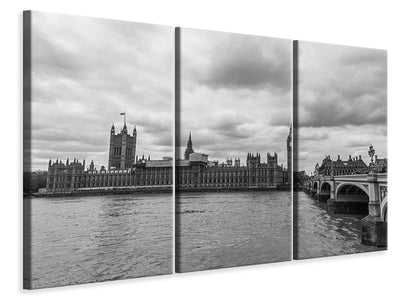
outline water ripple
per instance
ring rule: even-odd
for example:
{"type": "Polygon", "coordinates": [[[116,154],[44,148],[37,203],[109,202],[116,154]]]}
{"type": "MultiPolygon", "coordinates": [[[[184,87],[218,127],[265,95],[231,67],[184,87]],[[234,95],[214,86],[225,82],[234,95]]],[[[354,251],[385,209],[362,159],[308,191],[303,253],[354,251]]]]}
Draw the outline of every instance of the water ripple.
{"type": "Polygon", "coordinates": [[[37,198],[31,199],[32,203],[32,273],[31,283],[33,288],[49,287],[74,284],[172,273],[172,244],[173,236],[172,217],[173,205],[172,194],[159,194],[157,195],[116,195],[89,197],[47,198],[37,198]]]}

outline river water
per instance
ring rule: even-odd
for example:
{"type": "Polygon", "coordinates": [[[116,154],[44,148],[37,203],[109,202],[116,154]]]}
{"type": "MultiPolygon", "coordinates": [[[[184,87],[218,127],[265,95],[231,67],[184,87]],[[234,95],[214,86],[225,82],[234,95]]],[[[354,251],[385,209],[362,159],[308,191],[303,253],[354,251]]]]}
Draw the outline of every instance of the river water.
{"type": "Polygon", "coordinates": [[[31,202],[32,264],[32,277],[25,280],[30,280],[33,288],[40,288],[137,277],[172,273],[173,269],[173,212],[174,208],[171,194],[151,194],[147,195],[116,195],[83,197],[43,198],[23,199],[31,202]]]}
{"type": "MultiPolygon", "coordinates": [[[[105,196],[23,199],[31,202],[31,228],[32,242],[31,247],[32,259],[31,278],[25,278],[33,288],[40,288],[173,273],[173,207],[171,194],[150,194],[146,195],[111,195],[105,196]]],[[[185,272],[290,260],[292,251],[292,209],[290,191],[268,192],[180,193],[177,204],[176,271],[185,272]]],[[[295,229],[294,239],[295,245],[294,256],[300,258],[307,258],[374,251],[382,249],[361,244],[360,215],[335,215],[326,213],[326,204],[318,202],[300,191],[297,204],[298,225],[295,229]]]]}
{"type": "Polygon", "coordinates": [[[290,192],[281,191],[277,192],[266,192],[257,191],[253,192],[199,193],[183,193],[179,194],[177,206],[177,238],[176,271],[184,272],[238,266],[290,260],[292,251],[292,226],[291,217],[292,213],[291,196],[290,192]]]}
{"type": "Polygon", "coordinates": [[[367,252],[385,249],[361,244],[361,220],[364,216],[360,215],[340,214],[335,214],[327,213],[326,203],[322,203],[315,200],[303,192],[296,192],[296,210],[295,214],[298,218],[298,225],[294,229],[294,257],[301,259],[319,257],[367,252]]]}

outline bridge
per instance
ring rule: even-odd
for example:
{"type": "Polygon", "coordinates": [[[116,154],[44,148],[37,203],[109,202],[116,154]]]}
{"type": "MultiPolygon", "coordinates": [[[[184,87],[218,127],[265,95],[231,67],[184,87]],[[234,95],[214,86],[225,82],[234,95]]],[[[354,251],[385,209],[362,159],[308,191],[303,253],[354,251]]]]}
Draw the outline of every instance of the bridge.
{"type": "Polygon", "coordinates": [[[361,242],[364,244],[378,246],[387,246],[387,173],[371,173],[367,174],[362,174],[331,176],[317,174],[311,177],[303,183],[303,190],[318,201],[327,202],[328,212],[336,214],[360,214],[365,215],[361,222],[362,237],[361,242]]]}

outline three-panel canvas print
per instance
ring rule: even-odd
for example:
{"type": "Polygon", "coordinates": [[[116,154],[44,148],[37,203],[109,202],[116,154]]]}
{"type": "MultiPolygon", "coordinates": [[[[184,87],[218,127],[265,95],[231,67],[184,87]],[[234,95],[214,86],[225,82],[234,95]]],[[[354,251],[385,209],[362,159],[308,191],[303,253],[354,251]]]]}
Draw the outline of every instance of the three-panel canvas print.
{"type": "Polygon", "coordinates": [[[140,23],[27,11],[24,15],[24,275],[24,288],[33,289],[214,269],[382,250],[387,249],[387,51],[275,38],[140,23]]]}

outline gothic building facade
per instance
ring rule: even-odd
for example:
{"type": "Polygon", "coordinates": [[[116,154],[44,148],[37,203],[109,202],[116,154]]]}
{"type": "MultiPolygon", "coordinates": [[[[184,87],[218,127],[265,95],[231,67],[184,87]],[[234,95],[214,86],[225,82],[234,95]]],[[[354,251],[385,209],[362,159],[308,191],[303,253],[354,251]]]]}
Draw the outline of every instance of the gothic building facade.
{"type": "Polygon", "coordinates": [[[64,193],[83,192],[107,190],[139,189],[172,188],[173,180],[173,161],[171,157],[166,157],[161,160],[151,160],[150,156],[146,159],[143,155],[140,159],[136,154],[136,145],[137,131],[135,126],[131,135],[129,134],[125,121],[121,132],[115,134],[115,128],[114,123],[111,128],[109,151],[108,170],[103,165],[98,171],[92,161],[87,169],[85,169],[85,159],[82,163],[75,159],[71,162],[67,159],[65,163],[57,159],[55,162],[49,161],[46,188],[46,193],[64,193]]]}
{"type": "Polygon", "coordinates": [[[346,175],[365,173],[368,173],[369,169],[368,167],[362,159],[360,155],[353,158],[350,154],[348,160],[341,160],[340,156],[339,154],[336,160],[331,159],[330,155],[327,155],[319,166],[318,162],[315,167],[314,174],[318,174],[321,176],[331,175],[329,176],[346,175]]]}
{"type": "MultiPolygon", "coordinates": [[[[130,136],[125,121],[122,130],[116,134],[114,124],[111,128],[110,138],[108,168],[103,167],[96,169],[93,162],[85,169],[85,159],[81,162],[76,159],[70,162],[68,158],[65,163],[58,159],[54,162],[49,161],[46,188],[46,193],[52,194],[61,193],[60,194],[96,191],[137,190],[152,190],[172,188],[173,184],[173,159],[167,156],[161,160],[151,160],[150,156],[146,159],[143,155],[140,159],[136,154],[136,147],[137,131],[135,126],[130,136]]],[[[183,159],[176,159],[176,189],[198,189],[202,190],[213,189],[276,189],[284,185],[288,186],[290,182],[290,172],[278,163],[278,155],[267,153],[266,161],[262,162],[260,153],[248,153],[245,164],[243,166],[239,158],[227,159],[226,163],[219,164],[218,162],[208,160],[208,155],[194,152],[193,148],[192,137],[190,133],[183,159]]],[[[287,153],[288,163],[291,158],[291,153],[287,153]]],[[[289,141],[287,151],[291,151],[289,141]]],[[[290,131],[288,141],[291,137],[290,131]]]]}
{"type": "Polygon", "coordinates": [[[114,124],[112,125],[110,135],[109,153],[108,170],[115,169],[120,169],[122,170],[131,168],[135,164],[136,144],[136,135],[137,137],[136,125],[133,130],[132,135],[129,134],[127,128],[125,121],[124,126],[120,133],[115,134],[115,129],[114,124]]]}
{"type": "MultiPolygon", "coordinates": [[[[277,153],[272,154],[268,153],[266,162],[261,162],[261,153],[248,153],[245,164],[241,166],[239,157],[234,159],[234,165],[231,157],[227,159],[226,163],[220,163],[208,160],[208,155],[194,152],[191,134],[190,133],[183,160],[179,158],[176,162],[176,185],[177,189],[184,190],[197,189],[195,190],[220,189],[274,189],[290,184],[290,172],[278,164],[278,157],[277,153]]],[[[291,154],[288,154],[288,159],[291,159],[291,154]]],[[[288,151],[291,150],[288,142],[288,151]]],[[[291,131],[288,138],[291,138],[291,131]]]]}
{"type": "Polygon", "coordinates": [[[185,150],[184,156],[185,160],[189,160],[190,154],[194,153],[193,146],[191,138],[191,131],[189,134],[189,138],[187,144],[187,146],[185,150]]]}

